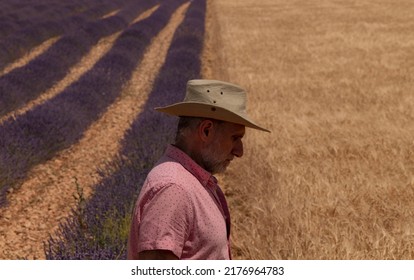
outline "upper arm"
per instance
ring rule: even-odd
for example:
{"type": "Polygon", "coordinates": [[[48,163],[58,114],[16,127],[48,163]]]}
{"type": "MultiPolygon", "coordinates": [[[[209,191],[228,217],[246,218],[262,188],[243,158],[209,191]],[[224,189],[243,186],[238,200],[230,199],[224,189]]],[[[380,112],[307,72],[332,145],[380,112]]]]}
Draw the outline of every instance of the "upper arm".
{"type": "Polygon", "coordinates": [[[180,257],[185,243],[192,227],[193,219],[193,212],[190,199],[187,192],[178,185],[169,185],[164,187],[156,192],[141,209],[141,218],[138,231],[138,238],[137,251],[169,251],[175,256],[180,257]]]}
{"type": "Polygon", "coordinates": [[[139,253],[138,259],[143,260],[178,260],[178,258],[175,254],[168,250],[147,250],[139,253]]]}

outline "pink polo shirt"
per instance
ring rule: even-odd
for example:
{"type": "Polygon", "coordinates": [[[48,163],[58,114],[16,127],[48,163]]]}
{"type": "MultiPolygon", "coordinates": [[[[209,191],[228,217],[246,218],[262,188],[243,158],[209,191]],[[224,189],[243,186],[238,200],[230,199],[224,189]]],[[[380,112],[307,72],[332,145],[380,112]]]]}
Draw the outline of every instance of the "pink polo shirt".
{"type": "Polygon", "coordinates": [[[137,259],[139,252],[147,250],[170,250],[180,259],[231,259],[228,235],[230,228],[230,218],[225,198],[218,185],[215,177],[201,167],[186,154],[174,146],[170,145],[163,156],[149,173],[140,192],[133,215],[128,244],[128,259],[137,259]]]}

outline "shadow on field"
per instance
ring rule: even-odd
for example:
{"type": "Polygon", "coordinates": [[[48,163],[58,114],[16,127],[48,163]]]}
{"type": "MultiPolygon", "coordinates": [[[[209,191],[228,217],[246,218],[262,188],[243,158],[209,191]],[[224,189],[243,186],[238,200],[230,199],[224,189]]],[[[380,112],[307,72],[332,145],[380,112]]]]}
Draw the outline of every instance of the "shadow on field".
{"type": "Polygon", "coordinates": [[[15,120],[7,120],[0,128],[0,207],[6,204],[5,195],[8,188],[17,187],[20,180],[24,179],[31,167],[52,158],[59,151],[68,148],[81,139],[85,130],[104,113],[108,106],[112,104],[121,92],[124,85],[131,77],[133,72],[141,60],[146,49],[154,36],[166,26],[172,14],[183,1],[177,0],[164,3],[149,17],[128,27],[120,36],[110,51],[96,63],[94,67],[77,81],[54,98],[20,116],[15,120]]]}
{"type": "Polygon", "coordinates": [[[177,123],[177,119],[154,111],[154,107],[166,105],[173,102],[181,101],[185,95],[186,83],[189,79],[199,78],[201,67],[200,59],[203,46],[206,2],[202,1],[192,1],[184,20],[176,31],[165,62],[155,82],[153,89],[145,106],[142,111],[137,117],[123,140],[119,160],[108,166],[108,170],[102,170],[103,181],[96,186],[94,195],[87,201],[83,201],[74,212],[73,216],[61,225],[59,237],[55,239],[51,238],[45,248],[47,259],[125,259],[127,238],[129,231],[130,216],[139,188],[142,184],[148,171],[164,151],[167,145],[173,138],[177,123]]]}

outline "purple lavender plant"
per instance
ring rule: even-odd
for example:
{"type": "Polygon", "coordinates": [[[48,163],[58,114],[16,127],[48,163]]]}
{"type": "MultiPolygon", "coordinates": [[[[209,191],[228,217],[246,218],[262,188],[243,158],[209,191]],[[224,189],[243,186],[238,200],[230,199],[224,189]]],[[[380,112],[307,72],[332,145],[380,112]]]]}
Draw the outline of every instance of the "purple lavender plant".
{"type": "MultiPolygon", "coordinates": [[[[100,38],[110,35],[127,27],[129,22],[138,14],[149,8],[157,2],[156,0],[148,1],[141,0],[132,2],[124,7],[122,11],[118,14],[107,18],[89,22],[76,29],[76,32],[72,32],[63,37],[59,40],[47,51],[40,56],[23,67],[14,70],[6,75],[0,77],[0,116],[8,113],[20,107],[39,96],[39,95],[65,76],[70,68],[79,61],[100,38]]],[[[80,22],[76,19],[71,23],[77,26],[80,22]]]]}
{"type": "Polygon", "coordinates": [[[14,21],[9,18],[12,17],[21,18],[20,13],[3,18],[0,22],[5,22],[7,28],[0,27],[0,35],[4,33],[5,37],[0,42],[0,48],[8,50],[3,55],[0,51],[0,69],[2,69],[9,63],[20,57],[34,47],[52,37],[76,31],[85,24],[109,11],[119,4],[128,1],[134,3],[130,0],[119,0],[115,1],[105,0],[100,3],[95,1],[90,1],[96,5],[84,11],[89,5],[70,4],[72,5],[62,5],[63,3],[53,5],[54,9],[45,4],[41,5],[39,4],[32,7],[37,13],[37,16],[23,21],[14,21]],[[43,6],[49,7],[46,11],[40,12],[36,11],[43,6]],[[79,10],[84,12],[75,12],[79,10]]]}
{"type": "Polygon", "coordinates": [[[121,91],[123,84],[130,79],[132,73],[141,59],[145,49],[149,44],[151,40],[168,22],[172,13],[183,0],[176,0],[162,6],[150,17],[131,26],[118,38],[113,47],[94,67],[77,81],[57,96],[14,120],[7,120],[0,128],[0,189],[9,187],[13,184],[17,186],[16,181],[23,178],[31,167],[52,157],[59,151],[69,147],[75,143],[81,138],[83,133],[93,122],[97,120],[110,104],[114,101],[121,91]],[[132,30],[144,35],[132,37],[128,35],[132,30]]]}
{"type": "Polygon", "coordinates": [[[200,77],[200,57],[203,43],[206,0],[200,0],[192,1],[184,20],[176,31],[166,59],[147,102],[141,113],[137,116],[122,142],[122,149],[117,160],[106,168],[112,172],[102,170],[101,175],[103,179],[101,183],[96,186],[94,195],[82,204],[65,223],[61,224],[58,238],[50,238],[45,246],[46,258],[51,259],[126,259],[126,245],[131,213],[136,197],[148,171],[158,159],[174,135],[177,119],[155,112],[152,108],[183,100],[187,80],[200,77]]]}

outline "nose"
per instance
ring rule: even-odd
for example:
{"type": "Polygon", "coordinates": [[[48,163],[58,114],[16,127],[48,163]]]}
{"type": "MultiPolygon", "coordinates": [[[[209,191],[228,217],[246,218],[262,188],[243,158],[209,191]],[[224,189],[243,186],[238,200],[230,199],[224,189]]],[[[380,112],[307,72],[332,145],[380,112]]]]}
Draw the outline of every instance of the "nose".
{"type": "Polygon", "coordinates": [[[241,139],[239,139],[239,140],[235,142],[235,144],[233,148],[232,154],[237,157],[242,157],[243,153],[243,143],[241,139]]]}

